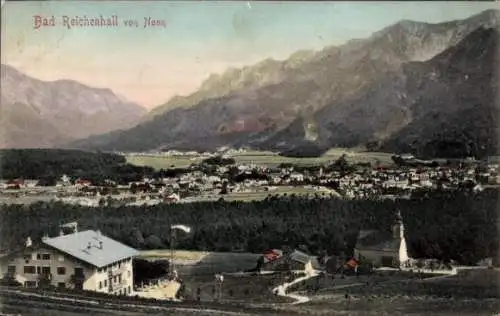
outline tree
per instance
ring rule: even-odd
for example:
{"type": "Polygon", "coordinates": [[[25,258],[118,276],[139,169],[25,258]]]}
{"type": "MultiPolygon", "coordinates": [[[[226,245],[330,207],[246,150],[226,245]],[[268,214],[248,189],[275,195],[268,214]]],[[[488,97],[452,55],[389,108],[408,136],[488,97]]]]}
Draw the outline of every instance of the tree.
{"type": "Polygon", "coordinates": [[[150,249],[158,249],[162,247],[163,245],[161,239],[155,235],[150,235],[145,241],[146,247],[148,247],[150,249]]]}

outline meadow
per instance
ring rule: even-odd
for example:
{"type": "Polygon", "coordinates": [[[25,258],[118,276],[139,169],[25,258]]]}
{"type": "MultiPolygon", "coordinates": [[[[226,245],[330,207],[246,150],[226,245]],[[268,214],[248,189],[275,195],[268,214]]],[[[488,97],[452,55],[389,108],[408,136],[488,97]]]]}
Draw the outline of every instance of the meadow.
{"type": "Polygon", "coordinates": [[[323,187],[303,186],[277,186],[267,191],[263,190],[258,191],[238,192],[232,192],[222,195],[217,194],[196,196],[196,198],[188,198],[184,199],[184,202],[215,201],[221,198],[228,202],[235,201],[242,201],[246,202],[253,201],[260,201],[265,199],[270,196],[285,196],[289,195],[302,196],[307,196],[311,197],[316,195],[321,196],[335,196],[340,198],[341,196],[337,191],[323,187]]]}
{"type": "MultiPolygon", "coordinates": [[[[327,164],[339,158],[342,154],[346,154],[348,161],[354,163],[375,163],[388,164],[392,163],[391,154],[387,153],[358,151],[359,150],[337,148],[330,150],[320,157],[308,158],[299,158],[285,157],[281,156],[276,153],[267,151],[249,151],[232,154],[231,157],[235,159],[237,163],[244,164],[250,164],[263,165],[271,167],[275,167],[282,163],[288,163],[306,166],[310,166],[327,164]]],[[[143,155],[130,155],[126,157],[128,163],[140,166],[150,166],[156,169],[179,168],[185,168],[192,164],[201,162],[204,158],[199,156],[189,156],[185,155],[169,156],[159,155],[155,156],[143,155]]]]}
{"type": "MultiPolygon", "coordinates": [[[[245,270],[254,268],[260,255],[255,253],[221,252],[191,251],[183,250],[174,250],[174,262],[176,265],[176,270],[182,275],[204,275],[209,274],[213,276],[213,273],[226,272],[240,272],[245,270]]],[[[167,249],[160,249],[156,250],[149,250],[141,251],[139,258],[150,260],[170,260],[171,252],[167,249]]]]}

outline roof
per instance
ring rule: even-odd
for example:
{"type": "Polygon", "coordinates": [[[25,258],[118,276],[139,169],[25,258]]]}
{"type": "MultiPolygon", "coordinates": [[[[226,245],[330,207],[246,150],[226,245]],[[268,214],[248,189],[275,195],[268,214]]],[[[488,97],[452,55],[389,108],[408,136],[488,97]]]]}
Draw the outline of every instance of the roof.
{"type": "Polygon", "coordinates": [[[294,250],[290,255],[291,259],[301,263],[306,264],[310,261],[313,268],[315,269],[319,269],[322,267],[321,266],[318,261],[317,257],[309,255],[303,252],[296,250],[294,250]]]}
{"type": "Polygon", "coordinates": [[[34,244],[28,247],[24,246],[22,247],[19,246],[0,256],[0,261],[7,261],[13,259],[17,257],[31,252],[37,250],[41,248],[39,244],[34,244]]]}
{"type": "Polygon", "coordinates": [[[78,259],[88,263],[96,267],[102,267],[124,259],[138,255],[140,253],[135,249],[130,247],[103,235],[100,232],[89,230],[56,237],[44,239],[43,243],[48,245],[60,251],[68,254],[78,259]],[[101,249],[99,241],[102,241],[102,247],[101,249]]]}
{"type": "Polygon", "coordinates": [[[270,249],[272,250],[265,251],[263,254],[265,263],[270,262],[282,257],[283,255],[283,251],[276,249],[270,249]]]}
{"type": "Polygon", "coordinates": [[[361,231],[356,244],[356,249],[384,250],[395,250],[399,249],[400,242],[399,239],[394,239],[392,234],[387,232],[379,231],[361,231]]]}
{"type": "Polygon", "coordinates": [[[294,261],[296,261],[305,264],[312,260],[311,256],[308,255],[300,251],[296,250],[295,250],[290,254],[290,258],[294,261]]]}

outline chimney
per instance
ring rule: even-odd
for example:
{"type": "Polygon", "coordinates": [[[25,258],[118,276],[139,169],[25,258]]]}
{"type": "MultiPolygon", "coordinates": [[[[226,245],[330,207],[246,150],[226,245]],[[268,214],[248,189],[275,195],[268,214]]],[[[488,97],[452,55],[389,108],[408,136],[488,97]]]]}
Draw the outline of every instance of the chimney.
{"type": "Polygon", "coordinates": [[[28,236],[25,243],[26,247],[31,247],[32,245],[32,241],[30,237],[28,236]]]}
{"type": "Polygon", "coordinates": [[[101,241],[99,241],[99,249],[103,249],[103,242],[101,241]]]}
{"type": "Polygon", "coordinates": [[[62,229],[61,229],[59,233],[59,236],[64,236],[64,233],[62,229]]]}
{"type": "Polygon", "coordinates": [[[88,242],[87,250],[88,248],[90,250],[92,246],[91,243],[92,242],[88,242]]]}
{"type": "Polygon", "coordinates": [[[49,238],[48,234],[45,233],[42,238],[42,241],[44,241],[48,239],[49,239],[49,238]]]}

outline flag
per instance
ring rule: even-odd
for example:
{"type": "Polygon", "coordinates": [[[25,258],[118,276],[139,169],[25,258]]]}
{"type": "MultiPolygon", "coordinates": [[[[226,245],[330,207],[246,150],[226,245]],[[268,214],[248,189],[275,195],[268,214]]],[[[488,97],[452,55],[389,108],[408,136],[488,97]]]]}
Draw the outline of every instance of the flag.
{"type": "Polygon", "coordinates": [[[183,231],[187,233],[189,233],[191,230],[191,228],[187,226],[183,225],[173,225],[172,224],[171,229],[178,229],[183,231]]]}
{"type": "Polygon", "coordinates": [[[61,225],[61,227],[69,228],[73,228],[77,226],[77,222],[71,222],[61,225]]]}

